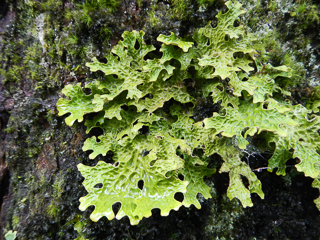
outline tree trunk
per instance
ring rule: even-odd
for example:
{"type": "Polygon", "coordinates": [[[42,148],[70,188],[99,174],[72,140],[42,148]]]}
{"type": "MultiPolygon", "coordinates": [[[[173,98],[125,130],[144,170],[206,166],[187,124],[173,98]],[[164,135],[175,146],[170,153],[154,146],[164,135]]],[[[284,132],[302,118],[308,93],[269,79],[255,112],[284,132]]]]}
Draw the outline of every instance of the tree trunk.
{"type": "MultiPolygon", "coordinates": [[[[89,1],[71,0],[20,0],[16,1],[0,0],[0,7],[0,108],[0,240],[11,230],[16,232],[16,239],[244,239],[317,239],[320,234],[320,216],[313,200],[319,196],[319,191],[311,186],[312,180],[297,172],[291,163],[287,163],[287,173],[285,177],[263,170],[256,174],[261,181],[266,198],[262,200],[255,195],[252,196],[253,208],[243,208],[237,199],[229,200],[226,195],[229,180],[227,175],[217,173],[205,180],[211,188],[212,199],[206,200],[198,196],[203,206],[198,210],[193,206],[170,212],[169,217],[161,217],[158,209],[154,209],[150,218],[145,218],[136,226],[131,226],[127,217],[109,222],[105,217],[94,223],[88,218],[93,210],[92,206],[83,212],[79,210],[79,198],[87,194],[82,184],[83,178],[77,168],[79,163],[95,166],[99,160],[110,161],[110,157],[99,157],[89,161],[89,153],[82,150],[83,142],[92,135],[87,135],[83,122],[70,127],[64,123],[65,116],[58,116],[56,102],[62,95],[61,90],[67,84],[82,83],[101,76],[93,73],[84,65],[94,57],[102,61],[119,40],[124,31],[143,30],[145,41],[159,49],[161,44],[155,40],[161,34],[168,35],[172,32],[181,37],[191,36],[195,30],[208,24],[217,25],[216,15],[227,10],[224,0],[93,0],[89,1]]],[[[316,0],[295,1],[291,0],[249,0],[241,1],[246,12],[239,20],[246,30],[256,35],[261,47],[258,52],[267,52],[267,61],[274,66],[286,65],[294,69],[296,75],[290,87],[293,102],[306,105],[319,82],[320,51],[319,30],[320,3],[316,0]]],[[[246,160],[253,169],[263,167],[271,156],[266,153],[248,156],[246,160]]],[[[221,166],[221,159],[217,155],[215,167],[221,166]]],[[[200,111],[207,111],[208,105],[200,111]]]]}

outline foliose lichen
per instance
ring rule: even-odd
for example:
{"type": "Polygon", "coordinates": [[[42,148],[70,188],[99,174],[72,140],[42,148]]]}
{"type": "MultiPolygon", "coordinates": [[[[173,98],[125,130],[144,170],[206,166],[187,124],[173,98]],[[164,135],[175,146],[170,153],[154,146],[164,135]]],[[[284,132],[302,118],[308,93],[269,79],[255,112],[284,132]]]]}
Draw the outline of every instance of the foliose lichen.
{"type": "MultiPolygon", "coordinates": [[[[89,195],[80,198],[80,210],[84,210],[92,205],[96,207],[90,217],[95,222],[105,215],[109,220],[127,216],[132,224],[137,224],[142,218],[151,216],[151,209],[158,208],[164,217],[172,210],[176,210],[183,206],[193,205],[201,208],[197,195],[201,194],[206,198],[210,198],[209,187],[203,182],[203,178],[214,173],[215,169],[208,168],[207,158],[214,154],[220,155],[224,162],[219,171],[229,173],[229,186],[227,192],[229,199],[238,198],[244,207],[252,206],[251,193],[256,193],[264,199],[261,183],[248,164],[240,159],[250,145],[263,148],[273,153],[267,168],[271,171],[276,168],[279,175],[285,175],[286,161],[292,158],[299,160],[295,169],[314,179],[313,187],[320,188],[319,179],[320,147],[318,104],[309,109],[301,105],[293,105],[289,100],[290,93],[284,87],[286,81],[292,77],[292,69],[285,66],[274,66],[265,62],[259,63],[255,61],[257,52],[252,46],[256,40],[253,35],[245,32],[243,25],[239,24],[239,16],[244,13],[239,2],[227,1],[228,12],[217,14],[218,24],[214,29],[210,24],[195,31],[192,37],[182,39],[173,33],[169,36],[161,35],[156,39],[163,43],[159,52],[155,47],[144,42],[142,31],[123,32],[121,41],[114,47],[103,63],[96,59],[86,65],[93,71],[102,71],[106,77],[88,82],[85,86],[69,84],[62,91],[67,98],[62,98],[56,103],[60,115],[71,114],[64,120],[71,127],[77,119],[80,123],[86,118],[87,134],[95,128],[103,129],[103,135],[89,137],[84,143],[83,151],[91,150],[90,159],[112,152],[114,164],[110,164],[100,160],[96,166],[77,165],[79,170],[85,179],[83,183],[89,195]],[[201,99],[208,99],[219,106],[205,119],[194,118],[194,113],[201,99]],[[112,207],[116,203],[121,203],[120,209],[115,213],[112,207]]],[[[319,198],[314,202],[320,208],[319,198]]]]}

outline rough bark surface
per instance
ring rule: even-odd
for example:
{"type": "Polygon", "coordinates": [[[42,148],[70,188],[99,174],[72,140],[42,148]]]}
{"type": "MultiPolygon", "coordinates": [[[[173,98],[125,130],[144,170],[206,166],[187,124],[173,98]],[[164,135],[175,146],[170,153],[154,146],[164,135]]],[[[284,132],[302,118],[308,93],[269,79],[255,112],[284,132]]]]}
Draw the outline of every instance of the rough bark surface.
{"type": "MultiPolygon", "coordinates": [[[[243,209],[237,200],[229,201],[226,196],[228,177],[223,174],[216,174],[205,180],[212,189],[212,199],[202,201],[202,209],[191,208],[172,211],[168,217],[161,217],[157,209],[153,210],[153,216],[143,220],[138,226],[131,226],[127,218],[109,221],[104,217],[96,223],[89,219],[92,207],[83,212],[78,209],[80,197],[87,194],[82,184],[83,179],[76,166],[80,162],[93,166],[100,160],[110,161],[111,156],[97,158],[89,162],[88,153],[82,151],[83,142],[88,137],[82,123],[70,128],[64,122],[64,117],[57,117],[56,102],[61,96],[61,89],[70,82],[82,82],[100,75],[91,73],[85,65],[93,56],[102,59],[118,41],[124,31],[144,30],[147,43],[160,47],[156,40],[159,34],[169,35],[171,31],[180,36],[191,35],[195,28],[204,26],[210,21],[216,25],[216,13],[227,10],[222,0],[174,0],[170,1],[144,0],[81,1],[69,0],[44,1],[39,0],[0,1],[0,109],[0,240],[5,239],[5,234],[10,230],[17,231],[17,239],[191,239],[317,239],[320,235],[320,214],[313,202],[319,195],[319,191],[311,187],[311,180],[296,172],[289,164],[286,177],[280,177],[275,174],[264,171],[257,173],[266,196],[265,201],[253,196],[253,208],[243,209]]],[[[297,76],[291,90],[294,102],[306,104],[314,87],[319,86],[320,46],[320,1],[269,0],[251,1],[242,1],[247,12],[242,18],[248,31],[257,34],[269,55],[269,60],[274,66],[285,64],[295,69],[297,76]]],[[[248,156],[247,160],[253,169],[261,166],[256,163],[266,161],[270,156],[265,154],[248,156]]],[[[203,114],[214,106],[204,104],[198,114],[203,114]]],[[[218,156],[214,165],[218,168],[221,163],[218,156]]]]}

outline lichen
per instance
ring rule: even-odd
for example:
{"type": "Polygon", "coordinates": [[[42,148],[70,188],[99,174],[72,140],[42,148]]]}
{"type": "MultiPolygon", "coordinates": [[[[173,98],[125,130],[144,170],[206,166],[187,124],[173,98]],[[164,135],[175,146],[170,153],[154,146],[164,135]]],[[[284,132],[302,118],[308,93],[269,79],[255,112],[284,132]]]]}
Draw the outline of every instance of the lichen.
{"type": "Polygon", "coordinates": [[[142,31],[123,32],[122,38],[106,58],[106,64],[96,59],[86,65],[93,71],[102,71],[106,78],[92,81],[84,86],[92,93],[86,94],[80,84],[66,86],[62,91],[68,99],[62,98],[56,103],[60,115],[71,113],[65,120],[70,127],[75,121],[82,122],[87,113],[96,113],[92,119],[85,122],[88,134],[93,128],[102,128],[103,135],[90,137],[84,142],[83,151],[92,150],[90,160],[112,151],[114,164],[99,161],[97,165],[90,167],[79,163],[78,167],[85,179],[83,184],[88,192],[87,196],[80,198],[80,210],[84,210],[92,205],[96,207],[90,217],[95,222],[105,215],[109,220],[128,216],[132,224],[137,224],[142,218],[151,216],[151,209],[159,208],[163,216],[167,216],[171,210],[176,210],[181,206],[200,205],[196,197],[200,192],[206,199],[210,197],[209,188],[202,182],[203,176],[209,176],[215,171],[206,167],[205,156],[219,154],[224,161],[219,173],[227,172],[230,178],[227,195],[230,199],[238,198],[244,207],[252,206],[251,194],[256,193],[264,199],[260,181],[245,162],[241,161],[241,157],[246,151],[250,137],[263,138],[274,155],[269,161],[269,169],[279,168],[278,174],[283,174],[286,161],[295,156],[301,161],[296,166],[297,170],[315,179],[319,177],[318,165],[320,161],[318,125],[319,117],[301,105],[293,105],[285,100],[290,94],[283,83],[292,77],[292,70],[286,66],[273,66],[268,63],[258,63],[254,61],[257,53],[253,47],[256,40],[253,35],[245,32],[242,24],[238,25],[239,16],[245,13],[240,3],[227,1],[228,12],[217,14],[218,24],[214,29],[210,24],[195,31],[192,37],[181,39],[173,33],[169,36],[160,35],[157,40],[163,43],[160,49],[162,56],[156,55],[154,46],[145,44],[142,31]],[[192,118],[192,106],[196,106],[199,98],[211,97],[213,102],[220,105],[219,111],[204,119],[196,122],[192,118]],[[118,202],[122,205],[116,214],[111,207],[118,202]],[[315,133],[311,137],[307,133],[310,129],[315,133]],[[177,197],[177,193],[183,193],[183,198],[177,197]],[[247,184],[242,181],[245,176],[247,184]],[[204,154],[198,154],[200,149],[204,154]]]}

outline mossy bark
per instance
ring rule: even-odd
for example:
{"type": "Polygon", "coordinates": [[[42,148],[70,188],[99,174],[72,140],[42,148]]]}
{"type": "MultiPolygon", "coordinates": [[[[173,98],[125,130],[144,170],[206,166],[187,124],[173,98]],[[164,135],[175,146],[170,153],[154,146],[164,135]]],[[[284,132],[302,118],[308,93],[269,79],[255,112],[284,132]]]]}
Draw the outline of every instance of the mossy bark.
{"type": "MultiPolygon", "coordinates": [[[[264,186],[265,200],[253,197],[254,208],[243,209],[237,200],[229,201],[225,195],[228,182],[227,176],[216,174],[206,180],[212,191],[213,198],[202,202],[202,209],[198,210],[193,207],[173,212],[167,217],[161,217],[155,209],[151,218],[145,219],[137,226],[130,226],[128,219],[108,221],[105,217],[94,224],[89,218],[92,208],[82,212],[78,209],[80,196],[87,195],[82,184],[83,179],[76,166],[80,163],[95,165],[99,160],[110,161],[112,156],[99,157],[89,162],[88,153],[82,151],[83,142],[88,137],[82,123],[72,128],[65,125],[64,118],[57,115],[56,104],[64,85],[101,77],[98,73],[92,74],[85,65],[93,56],[102,59],[117,42],[124,31],[144,30],[147,43],[160,47],[155,39],[160,34],[169,35],[171,31],[180,36],[190,35],[196,28],[205,26],[209,21],[216,25],[216,13],[226,10],[223,0],[157,1],[152,0],[74,1],[69,0],[43,1],[8,1],[0,1],[3,7],[0,12],[0,172],[0,202],[1,206],[0,239],[5,239],[4,234],[10,230],[17,231],[17,239],[251,239],[273,238],[278,239],[316,239],[320,234],[320,217],[312,200],[320,195],[316,189],[311,188],[311,180],[298,174],[289,165],[287,177],[279,177],[272,173],[265,172],[257,173],[264,186]]],[[[263,0],[259,1],[242,1],[247,12],[241,20],[246,24],[247,30],[255,33],[260,40],[259,50],[266,60],[275,66],[285,64],[296,70],[295,82],[289,83],[293,102],[307,104],[313,93],[313,88],[319,86],[320,46],[319,36],[320,22],[320,5],[318,1],[263,0]]],[[[255,164],[264,162],[270,157],[267,153],[262,156],[254,155],[245,159],[253,169],[262,166],[255,164]]],[[[213,108],[212,103],[205,103],[199,112],[199,116],[213,108]]],[[[217,155],[213,164],[218,168],[222,163],[217,155]]]]}

